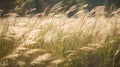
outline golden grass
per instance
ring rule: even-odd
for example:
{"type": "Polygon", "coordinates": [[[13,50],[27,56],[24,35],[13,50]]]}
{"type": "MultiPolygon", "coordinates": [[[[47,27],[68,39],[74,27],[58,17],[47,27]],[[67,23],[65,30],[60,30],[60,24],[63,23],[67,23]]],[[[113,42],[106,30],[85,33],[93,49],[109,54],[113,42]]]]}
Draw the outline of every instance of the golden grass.
{"type": "Polygon", "coordinates": [[[23,67],[32,67],[30,66],[39,67],[97,67],[114,67],[118,62],[115,63],[116,59],[119,55],[119,51],[120,43],[119,44],[120,36],[120,20],[118,19],[120,16],[118,15],[110,18],[106,18],[102,16],[99,17],[99,18],[87,16],[89,15],[83,11],[79,11],[81,12],[76,13],[76,15],[70,18],[69,18],[64,14],[58,14],[54,15],[50,14],[48,16],[40,17],[42,18],[36,17],[12,17],[12,16],[5,18],[0,18],[0,31],[1,35],[0,40],[1,38],[0,44],[0,53],[5,55],[0,56],[0,66],[3,67],[11,66],[14,67],[18,66],[23,67]],[[11,42],[12,47],[9,47],[10,43],[11,42]]]}

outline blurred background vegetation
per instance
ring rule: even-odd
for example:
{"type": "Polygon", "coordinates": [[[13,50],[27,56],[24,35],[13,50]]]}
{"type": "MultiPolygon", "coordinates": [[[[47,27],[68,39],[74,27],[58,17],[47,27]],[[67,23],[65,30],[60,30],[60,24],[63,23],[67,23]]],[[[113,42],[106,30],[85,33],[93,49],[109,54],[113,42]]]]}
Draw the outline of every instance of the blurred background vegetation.
{"type": "Polygon", "coordinates": [[[47,8],[48,11],[56,4],[60,2],[63,2],[61,3],[62,7],[61,5],[62,9],[59,11],[65,12],[70,9],[71,6],[76,5],[77,7],[77,9],[73,11],[75,11],[76,12],[81,9],[83,9],[83,7],[82,6],[86,4],[86,5],[85,9],[89,11],[96,6],[101,5],[105,4],[104,3],[104,0],[1,0],[0,5],[0,9],[3,10],[2,14],[5,14],[9,12],[15,12],[21,15],[29,14],[29,13],[33,14],[42,12],[46,10],[47,8]]]}

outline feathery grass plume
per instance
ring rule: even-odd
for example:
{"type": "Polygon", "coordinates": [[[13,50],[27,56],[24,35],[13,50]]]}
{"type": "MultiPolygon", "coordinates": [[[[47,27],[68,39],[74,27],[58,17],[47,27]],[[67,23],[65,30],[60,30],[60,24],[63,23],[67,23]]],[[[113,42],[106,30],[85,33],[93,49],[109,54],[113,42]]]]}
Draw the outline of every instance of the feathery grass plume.
{"type": "Polygon", "coordinates": [[[92,47],[98,49],[99,48],[103,48],[105,46],[98,44],[88,44],[89,47],[92,47]]]}
{"type": "Polygon", "coordinates": [[[45,10],[44,9],[43,16],[51,15],[50,14],[54,15],[55,14],[60,12],[58,11],[61,11],[64,7],[62,3],[62,1],[56,4],[52,7],[48,6],[45,10]]]}
{"type": "Polygon", "coordinates": [[[64,62],[64,60],[62,59],[59,59],[51,61],[52,64],[58,65],[64,62]]]}
{"type": "Polygon", "coordinates": [[[31,50],[30,50],[24,53],[25,56],[28,56],[36,54],[43,54],[45,51],[41,49],[33,49],[31,50]]]}
{"type": "Polygon", "coordinates": [[[80,49],[80,50],[85,51],[95,51],[96,49],[89,47],[83,47],[81,48],[80,49]]]}
{"type": "Polygon", "coordinates": [[[47,53],[45,54],[44,54],[38,57],[31,62],[31,65],[36,65],[43,66],[44,67],[48,65],[46,64],[49,64],[52,59],[52,58],[51,54],[47,53]]]}

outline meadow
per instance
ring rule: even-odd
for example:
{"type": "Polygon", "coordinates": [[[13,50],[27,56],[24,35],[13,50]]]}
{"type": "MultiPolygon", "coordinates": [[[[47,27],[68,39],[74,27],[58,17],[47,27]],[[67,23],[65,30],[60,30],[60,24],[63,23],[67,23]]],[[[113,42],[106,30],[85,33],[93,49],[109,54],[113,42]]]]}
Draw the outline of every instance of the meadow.
{"type": "Polygon", "coordinates": [[[63,13],[55,14],[50,13],[48,16],[44,16],[38,17],[39,16],[27,17],[19,17],[11,16],[4,18],[0,18],[0,67],[120,67],[120,21],[120,17],[118,14],[111,17],[97,16],[94,17],[89,15],[89,13],[88,13],[83,10],[81,10],[71,17],[67,17],[67,15],[63,13]]]}

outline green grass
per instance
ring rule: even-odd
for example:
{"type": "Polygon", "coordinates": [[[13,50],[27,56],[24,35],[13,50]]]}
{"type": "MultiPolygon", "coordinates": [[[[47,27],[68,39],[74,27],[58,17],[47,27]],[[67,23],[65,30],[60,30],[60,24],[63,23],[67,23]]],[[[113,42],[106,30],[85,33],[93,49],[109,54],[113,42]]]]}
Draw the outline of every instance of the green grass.
{"type": "Polygon", "coordinates": [[[36,17],[29,18],[25,17],[16,17],[18,18],[12,17],[4,18],[0,18],[1,28],[2,29],[0,37],[0,66],[3,67],[119,67],[120,65],[120,57],[119,59],[120,53],[120,27],[119,23],[120,23],[119,16],[115,16],[110,18],[105,18],[101,16],[99,18],[97,17],[89,17],[86,13],[82,12],[79,12],[78,15],[72,16],[74,17],[69,18],[65,15],[64,14],[50,15],[43,17],[40,18],[36,17]],[[3,24],[3,23],[7,23],[8,24],[3,24]]]}

